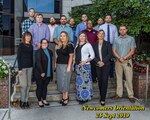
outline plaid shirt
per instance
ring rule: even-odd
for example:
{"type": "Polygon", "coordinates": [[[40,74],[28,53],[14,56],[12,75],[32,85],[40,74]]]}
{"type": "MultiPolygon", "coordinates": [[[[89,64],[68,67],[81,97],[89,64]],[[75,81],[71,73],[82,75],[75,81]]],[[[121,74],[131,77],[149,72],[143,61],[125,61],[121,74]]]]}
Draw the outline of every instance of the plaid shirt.
{"type": "Polygon", "coordinates": [[[26,30],[27,32],[29,28],[33,23],[37,23],[36,22],[35,18],[32,22],[29,18],[25,20],[22,22],[22,34],[26,32],[26,30]]]}

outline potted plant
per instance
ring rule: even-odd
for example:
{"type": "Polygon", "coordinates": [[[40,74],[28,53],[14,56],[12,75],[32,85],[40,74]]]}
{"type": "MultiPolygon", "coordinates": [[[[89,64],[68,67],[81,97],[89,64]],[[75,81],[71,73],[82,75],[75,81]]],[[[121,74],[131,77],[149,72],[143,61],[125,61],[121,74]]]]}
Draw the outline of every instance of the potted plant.
{"type": "Polygon", "coordinates": [[[4,60],[0,57],[0,108],[7,108],[8,106],[8,81],[9,69],[10,65],[4,60]]]}

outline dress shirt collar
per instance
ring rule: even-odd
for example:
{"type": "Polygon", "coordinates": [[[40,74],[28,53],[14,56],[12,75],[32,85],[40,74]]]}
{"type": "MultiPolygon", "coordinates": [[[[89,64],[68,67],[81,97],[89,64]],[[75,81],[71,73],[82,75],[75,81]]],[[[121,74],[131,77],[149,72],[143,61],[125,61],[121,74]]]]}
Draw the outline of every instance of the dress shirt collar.
{"type": "Polygon", "coordinates": [[[43,24],[43,22],[39,25],[36,21],[37,26],[42,26],[43,24]]]}
{"type": "Polygon", "coordinates": [[[125,36],[120,36],[122,35],[118,36],[123,39],[128,37],[127,33],[125,36]]]}

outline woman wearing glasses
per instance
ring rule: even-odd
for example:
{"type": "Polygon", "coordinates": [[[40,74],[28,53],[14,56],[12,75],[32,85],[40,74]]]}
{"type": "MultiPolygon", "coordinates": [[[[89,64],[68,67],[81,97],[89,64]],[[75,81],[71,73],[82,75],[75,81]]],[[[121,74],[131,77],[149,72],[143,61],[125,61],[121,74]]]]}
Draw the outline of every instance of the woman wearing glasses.
{"type": "Polygon", "coordinates": [[[47,91],[47,86],[49,83],[51,78],[52,80],[53,76],[52,61],[52,51],[48,49],[48,42],[45,38],[41,40],[41,47],[38,51],[37,49],[36,56],[36,63],[35,67],[36,77],[37,77],[36,82],[37,86],[36,93],[38,99],[38,103],[39,107],[44,107],[44,105],[48,106],[49,104],[46,99],[47,91]]]}

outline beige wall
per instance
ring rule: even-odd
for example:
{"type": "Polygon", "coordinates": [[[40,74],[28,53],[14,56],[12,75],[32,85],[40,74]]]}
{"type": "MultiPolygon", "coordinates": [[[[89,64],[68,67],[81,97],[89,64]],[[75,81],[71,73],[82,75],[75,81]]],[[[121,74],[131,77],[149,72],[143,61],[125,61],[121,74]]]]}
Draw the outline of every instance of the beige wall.
{"type": "Polygon", "coordinates": [[[73,7],[78,6],[91,4],[91,1],[89,0],[63,0],[62,7],[62,14],[67,15],[65,16],[69,17],[68,14],[68,12],[70,12],[72,8],[73,7]]]}

